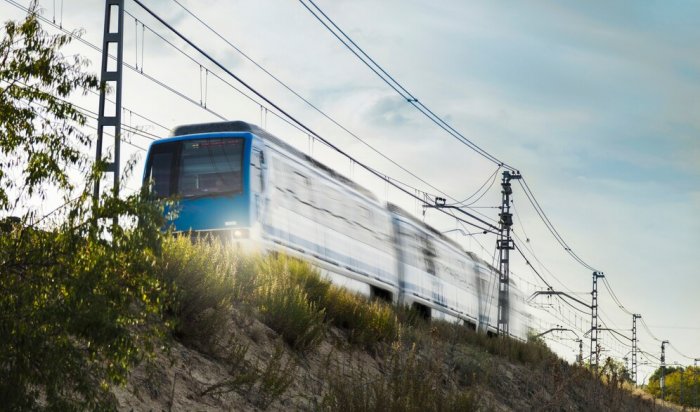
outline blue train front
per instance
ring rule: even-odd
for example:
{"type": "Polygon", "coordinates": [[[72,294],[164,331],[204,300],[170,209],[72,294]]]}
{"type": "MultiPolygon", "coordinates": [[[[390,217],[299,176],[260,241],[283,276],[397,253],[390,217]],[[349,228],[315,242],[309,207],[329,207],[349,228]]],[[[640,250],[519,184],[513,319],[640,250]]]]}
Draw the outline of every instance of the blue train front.
{"type": "Polygon", "coordinates": [[[179,200],[176,217],[171,223],[178,232],[205,232],[243,240],[249,237],[256,218],[255,201],[259,203],[260,189],[262,184],[260,139],[245,128],[246,124],[241,122],[231,122],[223,131],[218,123],[178,127],[173,132],[173,137],[154,142],[150,147],[143,178],[145,183],[152,182],[154,196],[160,198],[175,198],[179,200]]]}

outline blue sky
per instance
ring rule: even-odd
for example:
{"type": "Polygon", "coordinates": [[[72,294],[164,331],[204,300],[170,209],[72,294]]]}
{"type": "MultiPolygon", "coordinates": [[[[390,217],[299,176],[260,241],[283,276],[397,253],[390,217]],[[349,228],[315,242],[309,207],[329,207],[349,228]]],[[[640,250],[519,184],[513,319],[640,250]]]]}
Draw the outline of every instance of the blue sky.
{"type": "MultiPolygon", "coordinates": [[[[521,170],[553,223],[579,255],[606,273],[619,298],[630,311],[641,312],[657,337],[669,340],[686,355],[700,357],[699,291],[700,189],[700,3],[691,1],[542,2],[442,1],[320,1],[316,3],[412,93],[476,143],[521,170]]],[[[434,185],[459,198],[474,192],[496,168],[459,144],[418,114],[329,35],[297,1],[219,1],[208,2],[182,1],[254,59],[361,137],[434,185]]],[[[264,93],[342,147],[385,173],[421,186],[311,110],[221,42],[209,35],[170,0],[144,1],[264,93]]],[[[567,256],[547,232],[516,185],[514,199],[522,224],[515,232],[531,239],[530,244],[558,281],[544,271],[550,282],[560,282],[589,300],[591,275],[567,256]]],[[[214,119],[204,111],[181,101],[135,74],[126,71],[124,105],[169,126],[214,119]]],[[[199,100],[198,69],[146,32],[144,70],[199,100]]],[[[232,118],[261,123],[260,109],[210,78],[207,106],[232,118]]],[[[85,29],[84,38],[99,44],[103,11],[99,2],[65,0],[63,26],[85,29]]],[[[413,205],[316,144],[314,155],[409,210],[420,211],[413,205]]],[[[624,329],[631,328],[631,318],[618,310],[606,292],[600,292],[605,319],[624,329]]],[[[308,150],[308,139],[270,117],[263,126],[308,150]]],[[[134,64],[140,42],[134,41],[135,23],[127,17],[126,62],[134,64]]],[[[168,38],[174,38],[127,0],[127,9],[168,38]]],[[[443,231],[455,227],[454,221],[429,213],[425,220],[443,231]]],[[[513,268],[523,284],[538,282],[521,260],[513,268]]],[[[573,342],[551,340],[551,345],[570,360],[574,356],[573,342]]],[[[494,238],[458,239],[479,252],[479,241],[491,253],[494,238]]],[[[659,344],[641,331],[642,347],[658,356],[659,344]]],[[[499,203],[500,192],[492,190],[479,205],[492,206],[499,203]]],[[[75,49],[91,59],[96,72],[99,55],[75,44],[75,49]]],[[[0,4],[1,16],[19,17],[17,10],[5,2],[0,4]]],[[[625,351],[612,338],[603,338],[613,351],[625,351]]],[[[52,16],[54,3],[44,0],[45,15],[52,16]]],[[[156,133],[165,133],[143,121],[133,120],[156,133]]],[[[671,351],[669,361],[688,362],[671,351]]],[[[495,218],[495,209],[482,211],[495,218]]]]}

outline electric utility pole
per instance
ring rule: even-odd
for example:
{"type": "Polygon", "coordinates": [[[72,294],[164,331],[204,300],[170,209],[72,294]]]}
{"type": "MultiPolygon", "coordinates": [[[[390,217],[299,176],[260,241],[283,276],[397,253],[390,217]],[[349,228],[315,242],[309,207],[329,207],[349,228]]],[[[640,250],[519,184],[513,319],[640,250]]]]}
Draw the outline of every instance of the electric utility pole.
{"type": "Polygon", "coordinates": [[[511,237],[511,228],[513,224],[512,213],[510,213],[512,189],[510,181],[514,179],[521,179],[522,176],[517,172],[513,174],[509,171],[504,171],[502,179],[502,202],[499,217],[499,233],[497,241],[497,248],[499,252],[499,285],[498,318],[497,331],[500,336],[509,336],[509,251],[515,249],[511,237]]]}
{"type": "MultiPolygon", "coordinates": [[[[96,163],[103,162],[103,137],[107,128],[114,136],[114,148],[113,161],[105,164],[104,172],[113,172],[113,188],[115,197],[119,192],[120,145],[122,101],[123,31],[124,21],[124,0],[105,0],[105,16],[103,37],[98,120],[96,150],[96,163]],[[114,106],[106,107],[107,103],[106,94],[108,88],[116,93],[114,106]],[[110,52],[116,52],[116,66],[110,65],[110,52]]],[[[99,203],[100,187],[100,181],[97,180],[94,187],[94,201],[99,203]]]]}
{"type": "Polygon", "coordinates": [[[591,317],[590,350],[591,367],[595,375],[597,375],[599,360],[598,330],[598,290],[597,285],[598,279],[604,277],[604,273],[595,271],[593,274],[592,301],[591,308],[591,317]]]}
{"type": "Polygon", "coordinates": [[[637,384],[637,350],[638,352],[637,343],[637,319],[641,318],[641,314],[633,314],[632,337],[632,360],[631,377],[636,387],[637,384]]]}
{"type": "Polygon", "coordinates": [[[665,345],[669,343],[669,341],[665,340],[661,342],[661,355],[660,359],[661,363],[661,376],[660,380],[661,398],[663,401],[665,398],[665,345]]]}
{"type": "Polygon", "coordinates": [[[583,365],[583,340],[581,339],[577,339],[578,344],[579,348],[578,362],[580,366],[583,365]]]}
{"type": "Polygon", "coordinates": [[[695,393],[694,406],[696,407],[700,406],[698,402],[698,382],[697,378],[698,374],[698,366],[697,364],[699,360],[700,362],[700,358],[695,358],[694,361],[694,379],[695,393]]]}

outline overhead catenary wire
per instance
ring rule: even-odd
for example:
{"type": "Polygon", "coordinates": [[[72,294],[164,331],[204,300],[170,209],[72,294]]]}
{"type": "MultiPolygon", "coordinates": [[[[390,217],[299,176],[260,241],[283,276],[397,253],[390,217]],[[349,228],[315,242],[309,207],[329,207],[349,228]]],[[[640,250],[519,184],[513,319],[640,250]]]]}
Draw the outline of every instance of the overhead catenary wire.
{"type": "Polygon", "coordinates": [[[659,339],[653,334],[648,326],[645,321],[643,317],[641,318],[640,319],[641,323],[646,331],[649,335],[653,339],[658,342],[662,342],[663,341],[659,339]]]}
{"type": "MultiPolygon", "coordinates": [[[[133,66],[123,61],[124,66],[172,93],[220,119],[224,121],[228,120],[226,117],[216,112],[210,108],[200,105],[193,99],[156,78],[148,74],[137,69],[133,66]]],[[[418,192],[425,193],[421,190],[417,189],[399,180],[380,173],[373,169],[369,168],[362,163],[355,160],[344,152],[340,151],[338,152],[359,164],[364,168],[376,176],[413,198],[421,202],[426,201],[405,188],[407,187],[418,192]]],[[[76,34],[54,24],[49,20],[39,15],[37,17],[68,35],[98,52],[102,52],[101,48],[85,40],[76,34]]],[[[289,119],[273,111],[269,111],[276,117],[301,131],[307,131],[289,119]]],[[[198,62],[178,48],[166,39],[148,27],[150,31],[188,57],[198,64],[198,62]]],[[[220,77],[218,78],[255,103],[260,104],[242,91],[220,77]]],[[[492,233],[495,233],[466,220],[458,218],[460,221],[482,230],[492,233]]],[[[29,10],[20,4],[13,0],[4,0],[7,2],[25,11],[29,10]]],[[[319,136],[315,136],[324,144],[337,151],[337,148],[329,142],[319,136]]],[[[110,58],[115,59],[115,56],[109,55],[110,58]]]]}
{"type": "Polygon", "coordinates": [[[594,272],[598,270],[581,259],[566,242],[556,229],[547,216],[532,192],[524,176],[522,178],[517,180],[526,196],[526,197],[533,207],[538,215],[552,235],[553,235],[559,244],[563,247],[566,252],[584,267],[594,272]]]}
{"type": "Polygon", "coordinates": [[[493,173],[492,173],[476,191],[466,198],[462,200],[455,202],[449,206],[455,206],[459,205],[464,206],[471,206],[477,202],[488,192],[495,182],[498,172],[501,168],[501,166],[497,166],[493,173]],[[481,191],[489,183],[489,187],[476,199],[468,204],[464,204],[474,197],[478,195],[481,191]]]}
{"type": "Polygon", "coordinates": [[[298,1],[338,40],[373,72],[410,104],[418,110],[430,120],[460,142],[474,151],[481,156],[498,165],[506,168],[512,171],[516,171],[516,169],[500,160],[477,145],[463,135],[421,102],[384,69],[360,47],[319,7],[311,0],[306,0],[313,6],[311,7],[302,0],[298,1]],[[316,11],[312,10],[313,7],[316,11]]]}
{"type": "Polygon", "coordinates": [[[669,341],[669,347],[670,347],[678,354],[682,357],[683,357],[689,360],[695,360],[696,358],[689,356],[683,353],[671,343],[669,341]]]}
{"type": "Polygon", "coordinates": [[[608,282],[607,277],[603,277],[603,282],[605,287],[608,291],[613,300],[618,307],[620,309],[628,315],[631,316],[634,314],[632,312],[628,311],[618,298],[612,289],[612,288],[608,282]]]}
{"type": "MultiPolygon", "coordinates": [[[[425,200],[395,182],[395,179],[387,179],[387,175],[380,172],[355,158],[317,133],[308,126],[283,109],[246,82],[213,57],[154,12],[139,0],[134,0],[135,3],[170,31],[190,46],[221,70],[234,79],[241,85],[274,109],[283,116],[311,135],[312,135],[327,146],[343,156],[349,159],[380,179],[386,181],[405,194],[423,203],[427,203],[425,200]]],[[[496,234],[492,230],[486,229],[464,219],[464,222],[478,228],[496,234]]]]}
{"type": "MultiPolygon", "coordinates": [[[[326,140],[308,130],[304,125],[298,122],[287,114],[280,111],[281,115],[273,111],[268,111],[278,118],[293,127],[301,131],[317,137],[321,142],[369,171],[405,193],[419,200],[421,200],[404,189],[407,188],[422,193],[427,193],[424,191],[416,188],[411,185],[389,176],[370,169],[372,169],[345,153],[341,151],[335,146],[331,144],[326,140]],[[405,187],[404,188],[397,186],[397,184],[405,187]]],[[[142,22],[142,26],[148,29],[152,33],[181,54],[202,68],[202,64],[149,26],[142,22]]],[[[229,82],[217,74],[207,69],[207,73],[210,73],[225,84],[233,89],[254,103],[263,107],[263,105],[229,82]]],[[[222,68],[217,61],[213,60],[199,48],[188,42],[188,40],[178,32],[175,34],[219,67],[222,68]]],[[[222,69],[242,84],[252,92],[257,95],[257,93],[246,84],[242,82],[226,69],[222,69]]],[[[207,108],[206,105],[202,105],[200,100],[199,106],[210,112],[215,114],[223,120],[227,119],[207,108]]],[[[194,104],[197,104],[195,100],[180,94],[179,92],[172,90],[194,104]]],[[[466,212],[463,212],[473,218],[490,226],[488,223],[466,212]]],[[[464,222],[478,228],[489,231],[488,229],[484,229],[467,221],[464,222]]],[[[136,20],[137,18],[127,11],[124,13],[136,20]]],[[[148,77],[145,73],[135,70],[141,74],[148,77]]],[[[259,95],[261,99],[265,100],[264,96],[259,95]]],[[[454,199],[443,192],[439,192],[447,196],[454,199]]],[[[152,79],[158,83],[160,82],[156,79],[152,79]]],[[[174,30],[171,26],[167,28],[174,30]]],[[[265,102],[272,105],[270,101],[265,102]]],[[[158,21],[159,17],[154,16],[158,21]]],[[[495,230],[496,228],[492,226],[490,227],[495,230]]],[[[277,106],[276,110],[280,110],[277,106]]]]}
{"type": "Polygon", "coordinates": [[[221,34],[209,24],[177,0],[172,0],[187,13],[220,39],[268,76],[310,107],[315,111],[365,146],[380,156],[405,172],[422,183],[439,193],[451,199],[457,201],[452,196],[448,195],[445,191],[438,188],[406,168],[370,144],[356,133],[350,130],[317,106],[271,72],[221,34]]]}

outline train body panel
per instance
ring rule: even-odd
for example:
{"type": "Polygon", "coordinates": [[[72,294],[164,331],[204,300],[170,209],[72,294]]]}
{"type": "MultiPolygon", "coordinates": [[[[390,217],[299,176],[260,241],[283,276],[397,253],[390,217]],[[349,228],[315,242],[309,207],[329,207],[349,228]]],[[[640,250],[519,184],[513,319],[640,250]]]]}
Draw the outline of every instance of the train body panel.
{"type": "MultiPolygon", "coordinates": [[[[197,231],[231,233],[228,237],[245,246],[278,251],[309,261],[335,284],[367,296],[378,296],[398,304],[416,306],[431,318],[463,323],[483,331],[494,332],[497,313],[497,271],[489,264],[463,249],[453,241],[396,206],[382,204],[367,190],[258,127],[241,122],[178,126],[173,133],[175,137],[155,141],[149,150],[143,182],[153,181],[156,196],[179,196],[180,213],[174,224],[177,231],[197,231]]],[[[516,286],[511,285],[511,335],[525,340],[529,323],[526,302],[516,286]]]]}

